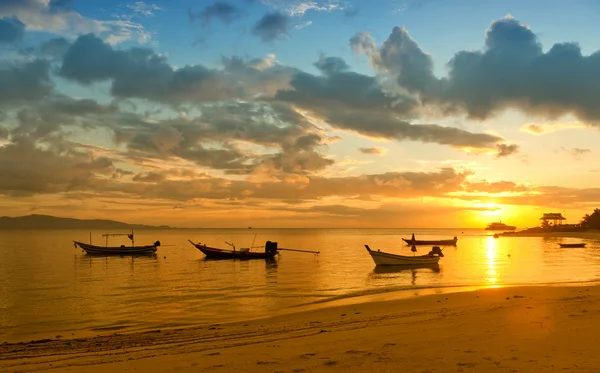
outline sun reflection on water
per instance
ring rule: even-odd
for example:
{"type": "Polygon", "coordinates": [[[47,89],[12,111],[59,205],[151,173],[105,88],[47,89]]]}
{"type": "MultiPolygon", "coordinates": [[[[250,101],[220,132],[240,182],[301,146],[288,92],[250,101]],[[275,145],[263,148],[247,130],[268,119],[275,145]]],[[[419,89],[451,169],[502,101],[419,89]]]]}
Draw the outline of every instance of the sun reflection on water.
{"type": "Polygon", "coordinates": [[[497,278],[496,263],[498,252],[497,254],[496,241],[493,237],[488,237],[485,242],[487,262],[487,274],[486,281],[493,285],[497,285],[498,280],[497,278]]]}

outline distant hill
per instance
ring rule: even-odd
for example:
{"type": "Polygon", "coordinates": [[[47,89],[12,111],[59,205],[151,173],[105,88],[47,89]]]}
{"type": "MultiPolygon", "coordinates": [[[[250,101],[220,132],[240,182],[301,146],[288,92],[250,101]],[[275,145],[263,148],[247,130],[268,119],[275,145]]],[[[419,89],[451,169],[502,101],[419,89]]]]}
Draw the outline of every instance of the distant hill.
{"type": "Polygon", "coordinates": [[[135,224],[130,224],[122,222],[109,220],[102,220],[98,219],[88,220],[69,218],[63,218],[46,215],[39,215],[35,214],[19,217],[0,217],[0,229],[168,229],[173,227],[164,225],[160,226],[154,226],[135,224]]]}

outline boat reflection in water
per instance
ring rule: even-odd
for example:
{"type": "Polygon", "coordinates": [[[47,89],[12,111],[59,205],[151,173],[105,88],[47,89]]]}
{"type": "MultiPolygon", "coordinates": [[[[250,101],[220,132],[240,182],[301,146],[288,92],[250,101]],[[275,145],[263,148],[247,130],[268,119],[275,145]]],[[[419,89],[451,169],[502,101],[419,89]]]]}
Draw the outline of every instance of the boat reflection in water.
{"type": "Polygon", "coordinates": [[[378,274],[389,274],[398,273],[417,272],[417,270],[430,270],[431,272],[440,273],[440,266],[437,262],[432,264],[417,264],[398,266],[377,266],[373,268],[373,273],[378,274]]]}

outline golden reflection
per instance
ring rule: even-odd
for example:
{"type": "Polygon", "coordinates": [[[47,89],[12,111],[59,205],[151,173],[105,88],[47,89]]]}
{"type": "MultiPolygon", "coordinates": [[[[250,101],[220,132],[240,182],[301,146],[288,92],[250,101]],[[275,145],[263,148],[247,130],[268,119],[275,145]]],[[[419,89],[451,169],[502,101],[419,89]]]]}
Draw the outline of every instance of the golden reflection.
{"type": "Polygon", "coordinates": [[[496,240],[491,236],[487,238],[485,243],[486,247],[487,267],[487,276],[486,280],[491,284],[496,284],[497,282],[496,261],[497,257],[496,240]]]}

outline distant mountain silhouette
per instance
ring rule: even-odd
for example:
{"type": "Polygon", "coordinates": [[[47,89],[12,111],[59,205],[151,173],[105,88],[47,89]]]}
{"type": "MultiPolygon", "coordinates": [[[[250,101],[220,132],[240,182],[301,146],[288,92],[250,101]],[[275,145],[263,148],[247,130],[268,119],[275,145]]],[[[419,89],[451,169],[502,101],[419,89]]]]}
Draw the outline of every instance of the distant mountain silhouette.
{"type": "Polygon", "coordinates": [[[19,217],[0,217],[0,229],[168,229],[173,227],[164,225],[160,226],[154,226],[135,224],[130,224],[117,221],[96,219],[88,220],[69,218],[63,218],[46,215],[39,215],[35,214],[19,217]]]}

